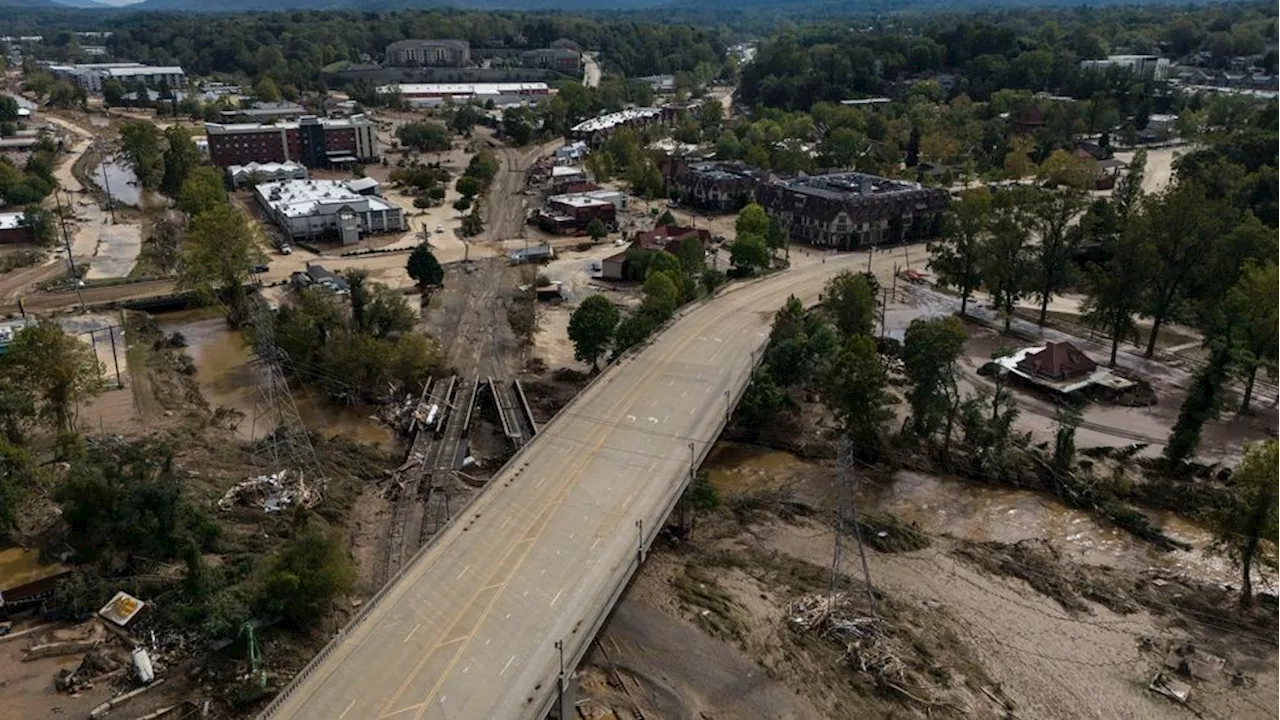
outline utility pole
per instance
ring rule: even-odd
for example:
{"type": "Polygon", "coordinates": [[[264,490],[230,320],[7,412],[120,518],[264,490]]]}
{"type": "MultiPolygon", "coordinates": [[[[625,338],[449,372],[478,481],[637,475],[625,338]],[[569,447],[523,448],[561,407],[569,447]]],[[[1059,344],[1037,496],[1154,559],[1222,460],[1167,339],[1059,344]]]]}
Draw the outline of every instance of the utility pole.
{"type": "Polygon", "coordinates": [[[110,215],[112,224],[116,224],[116,219],[114,213],[114,201],[112,197],[109,182],[109,172],[106,166],[107,165],[105,152],[102,149],[100,144],[95,143],[100,155],[100,166],[102,170],[104,189],[107,195],[108,201],[108,208],[110,215]]]}
{"type": "MultiPolygon", "coordinates": [[[[88,311],[84,302],[81,290],[81,281],[77,273],[74,261],[72,247],[66,226],[65,217],[58,193],[55,187],[54,195],[59,217],[59,223],[61,227],[68,260],[71,277],[82,311],[88,311]]],[[[68,208],[70,208],[71,201],[68,195],[68,208]]]]}

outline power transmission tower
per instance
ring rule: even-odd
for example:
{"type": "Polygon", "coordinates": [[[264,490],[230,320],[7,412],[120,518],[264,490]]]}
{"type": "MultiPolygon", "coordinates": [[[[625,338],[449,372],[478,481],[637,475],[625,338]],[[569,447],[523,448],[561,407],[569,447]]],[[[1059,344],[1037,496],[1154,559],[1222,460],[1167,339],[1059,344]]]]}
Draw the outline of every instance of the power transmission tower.
{"type": "Polygon", "coordinates": [[[844,436],[839,443],[837,463],[835,525],[835,533],[829,593],[833,598],[838,590],[843,552],[844,538],[848,530],[846,525],[852,525],[853,534],[856,541],[872,616],[879,619],[877,603],[872,585],[859,523],[857,516],[855,494],[857,482],[852,440],[844,436]]]}
{"type": "Polygon", "coordinates": [[[253,421],[254,435],[260,425],[268,428],[256,443],[254,464],[273,473],[286,468],[299,473],[310,483],[322,483],[323,475],[308,432],[299,414],[282,369],[282,362],[286,359],[274,341],[274,320],[271,310],[261,298],[250,298],[254,305],[250,318],[255,334],[255,371],[258,395],[255,405],[253,421]]]}

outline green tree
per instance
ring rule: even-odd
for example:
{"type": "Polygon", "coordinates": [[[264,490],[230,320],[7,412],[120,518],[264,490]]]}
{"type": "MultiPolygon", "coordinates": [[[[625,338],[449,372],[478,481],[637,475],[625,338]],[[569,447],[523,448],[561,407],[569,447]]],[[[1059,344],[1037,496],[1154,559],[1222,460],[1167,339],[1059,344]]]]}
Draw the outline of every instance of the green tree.
{"type": "Polygon", "coordinates": [[[440,152],[449,150],[452,144],[448,130],[442,125],[432,122],[412,122],[402,125],[396,132],[396,136],[404,146],[423,152],[440,152]]]}
{"type": "Polygon", "coordinates": [[[715,293],[717,289],[723,285],[727,280],[725,273],[718,269],[710,268],[704,270],[701,275],[701,280],[704,290],[709,294],[715,293]]]}
{"type": "Polygon", "coordinates": [[[20,505],[28,489],[34,487],[38,478],[34,459],[21,447],[4,440],[0,440],[0,538],[4,538],[17,527],[20,505]]]}
{"type": "Polygon", "coordinates": [[[456,190],[463,196],[467,198],[473,198],[481,192],[484,188],[483,183],[478,179],[474,177],[464,175],[457,180],[455,184],[456,190]]]}
{"type": "Polygon", "coordinates": [[[122,152],[134,171],[138,181],[144,188],[155,189],[162,179],[164,166],[163,153],[161,146],[161,133],[151,122],[130,121],[123,124],[120,131],[122,152]]]}
{"type": "Polygon", "coordinates": [[[264,75],[253,85],[253,93],[255,98],[260,101],[267,102],[279,102],[281,99],[281,93],[275,81],[270,76],[264,75]]]}
{"type": "Polygon", "coordinates": [[[1048,307],[1052,297],[1075,280],[1075,259],[1083,239],[1082,234],[1071,227],[1084,205],[1084,195],[1069,186],[1065,189],[1043,191],[1031,215],[1033,228],[1038,232],[1040,241],[1031,253],[1031,262],[1034,268],[1034,289],[1041,302],[1037,324],[1043,327],[1047,321],[1048,307]]]}
{"type": "Polygon", "coordinates": [[[53,214],[38,205],[30,205],[25,208],[22,218],[22,223],[30,228],[37,243],[44,245],[49,245],[56,242],[57,236],[53,214]]]}
{"type": "Polygon", "coordinates": [[[1142,304],[1143,289],[1151,267],[1152,248],[1140,224],[1134,224],[1118,235],[1103,242],[1110,256],[1105,262],[1088,266],[1086,271],[1085,292],[1086,296],[1082,306],[1082,317],[1093,327],[1102,329],[1111,339],[1109,365],[1115,368],[1119,344],[1123,340],[1137,338],[1137,327],[1134,319],[1142,304]]]}
{"type": "Polygon", "coordinates": [[[100,561],[105,568],[122,568],[134,554],[157,560],[177,558],[188,544],[203,548],[216,537],[218,530],[202,511],[183,499],[180,483],[172,468],[172,453],[167,446],[145,441],[91,449],[85,459],[71,464],[66,478],[53,494],[61,509],[61,518],[68,531],[66,540],[82,563],[100,561]]]}
{"type": "Polygon", "coordinates": [[[682,270],[687,276],[694,277],[705,270],[706,260],[706,252],[702,240],[693,236],[689,236],[682,239],[678,246],[676,255],[682,270]]]}
{"type": "Polygon", "coordinates": [[[1280,286],[1280,272],[1275,261],[1263,265],[1249,264],[1234,287],[1228,293],[1221,311],[1231,318],[1232,335],[1230,339],[1239,373],[1246,381],[1240,407],[1240,414],[1248,414],[1258,370],[1265,367],[1274,372],[1280,340],[1280,315],[1277,304],[1277,290],[1280,286]]]}
{"type": "Polygon", "coordinates": [[[526,145],[531,141],[534,129],[531,122],[528,109],[523,107],[505,109],[503,112],[502,125],[503,134],[516,146],[526,145]]]}
{"type": "Polygon", "coordinates": [[[179,287],[195,291],[209,301],[219,297],[227,306],[229,317],[236,323],[243,321],[248,311],[246,283],[250,280],[250,269],[262,260],[262,255],[254,241],[253,233],[244,216],[239,210],[229,205],[215,205],[201,212],[193,218],[180,255],[177,278],[179,287]]]}
{"type": "Polygon", "coordinates": [[[421,289],[442,286],[445,274],[444,269],[435,257],[428,245],[420,244],[410,253],[407,263],[407,273],[421,289]]]}
{"type": "Polygon", "coordinates": [[[765,243],[771,252],[784,249],[788,250],[787,256],[789,257],[788,235],[782,226],[781,221],[776,217],[769,217],[766,231],[764,235],[765,243]]]}
{"type": "Polygon", "coordinates": [[[1037,178],[1054,186],[1083,191],[1094,189],[1098,173],[1097,162],[1090,157],[1078,157],[1065,150],[1055,150],[1037,169],[1037,178]]]}
{"type": "Polygon", "coordinates": [[[847,335],[828,366],[823,382],[825,403],[831,410],[840,424],[842,432],[861,449],[879,447],[885,424],[894,416],[889,408],[890,397],[887,391],[888,377],[883,363],[877,354],[875,340],[865,335],[847,335]]]}
{"type": "Polygon", "coordinates": [[[756,203],[751,203],[742,208],[735,221],[735,232],[738,239],[746,235],[758,236],[762,238],[766,236],[769,230],[769,219],[763,207],[756,203]]]}
{"type": "Polygon", "coordinates": [[[735,269],[745,275],[750,275],[758,269],[767,268],[770,262],[769,253],[761,236],[748,234],[749,235],[739,235],[736,241],[730,246],[730,260],[735,269]]]}
{"type": "Polygon", "coordinates": [[[174,125],[165,130],[166,147],[163,160],[163,173],[160,184],[161,191],[173,198],[178,198],[183,185],[191,172],[201,163],[201,157],[191,137],[183,127],[174,125]]]}
{"type": "Polygon", "coordinates": [[[616,306],[602,295],[596,294],[586,298],[571,316],[568,327],[568,336],[574,345],[575,359],[584,362],[590,362],[594,371],[598,369],[598,359],[606,353],[613,338],[614,332],[620,321],[620,314],[616,306]]]}
{"type": "Polygon", "coordinates": [[[1229,346],[1224,340],[1213,341],[1208,363],[1197,373],[1181,408],[1164,450],[1163,457],[1172,465],[1178,465],[1190,459],[1198,447],[1204,424],[1217,416],[1222,400],[1221,391],[1228,377],[1231,365],[1231,355],[1229,346]]]}
{"type": "Polygon", "coordinates": [[[1229,483],[1231,491],[1229,504],[1214,511],[1210,519],[1216,537],[1212,549],[1227,556],[1242,572],[1240,603],[1244,608],[1253,605],[1252,571],[1256,564],[1273,569],[1277,566],[1276,555],[1278,518],[1277,477],[1280,473],[1276,440],[1269,440],[1249,447],[1242,461],[1232,474],[1229,483]]]}
{"type": "Polygon", "coordinates": [[[0,96],[0,122],[4,122],[8,123],[17,121],[19,108],[16,99],[7,95],[0,96]]]}
{"type": "Polygon", "coordinates": [[[642,309],[623,319],[618,325],[614,333],[613,348],[613,355],[615,359],[627,350],[639,344],[649,337],[659,322],[651,314],[642,309]]]}
{"type": "Polygon", "coordinates": [[[472,208],[471,212],[463,216],[460,228],[460,233],[466,237],[473,237],[480,234],[484,231],[484,223],[478,206],[472,208]]]}
{"type": "Polygon", "coordinates": [[[944,238],[929,245],[930,257],[929,266],[937,275],[939,284],[945,287],[954,287],[960,292],[961,300],[960,316],[966,315],[968,301],[972,294],[981,284],[979,269],[981,265],[982,250],[988,227],[988,217],[991,211],[991,195],[984,189],[963,191],[958,202],[952,204],[945,223],[944,238]]]}
{"type": "Polygon", "coordinates": [[[979,273],[985,287],[991,295],[995,305],[1004,316],[1004,330],[1009,330],[1017,301],[1024,296],[1031,267],[1028,244],[1027,219],[1025,212],[1029,207],[1026,193],[1009,191],[996,206],[989,233],[982,245],[980,254],[979,273]]]}
{"type": "Polygon", "coordinates": [[[1196,271],[1197,265],[1210,256],[1224,226],[1234,214],[1226,202],[1209,200],[1199,186],[1180,183],[1162,193],[1146,205],[1147,217],[1146,228],[1153,247],[1151,270],[1146,287],[1144,310],[1152,319],[1152,326],[1144,356],[1149,358],[1154,355],[1160,328],[1178,312],[1182,292],[1196,271]]]}
{"type": "Polygon", "coordinates": [[[966,339],[965,327],[957,317],[948,317],[931,320],[917,319],[911,322],[904,335],[903,356],[904,372],[910,385],[907,400],[911,408],[913,429],[920,437],[929,438],[940,429],[945,429],[945,439],[949,442],[955,413],[958,408],[957,363],[966,339]]]}
{"type": "Polygon", "coordinates": [[[669,273],[660,271],[656,272],[651,271],[643,286],[643,299],[640,312],[648,313],[659,323],[671,317],[679,305],[679,293],[678,286],[669,273]]]}
{"type": "Polygon", "coordinates": [[[346,549],[342,533],[329,528],[313,516],[303,524],[280,550],[265,560],[261,573],[259,603],[267,613],[283,615],[297,627],[309,627],[325,617],[333,601],[351,590],[356,576],[355,568],[346,549]]]}
{"type": "Polygon", "coordinates": [[[591,238],[593,242],[598,242],[603,238],[607,236],[608,232],[603,222],[598,218],[592,218],[587,225],[585,229],[586,234],[591,238]]]}
{"type": "Polygon", "coordinates": [[[872,289],[864,275],[847,270],[841,272],[826,283],[820,300],[823,309],[843,336],[858,335],[871,335],[874,330],[877,302],[872,289]]]}
{"type": "Polygon", "coordinates": [[[191,168],[184,179],[176,196],[178,209],[193,217],[211,208],[228,205],[229,201],[221,173],[213,166],[200,166],[191,168]]]}
{"type": "Polygon", "coordinates": [[[88,344],[75,337],[66,334],[58,324],[51,320],[42,320],[17,332],[4,357],[5,367],[35,399],[38,416],[45,421],[58,439],[60,452],[65,442],[75,436],[75,416],[77,406],[94,398],[103,391],[103,367],[88,344]]]}

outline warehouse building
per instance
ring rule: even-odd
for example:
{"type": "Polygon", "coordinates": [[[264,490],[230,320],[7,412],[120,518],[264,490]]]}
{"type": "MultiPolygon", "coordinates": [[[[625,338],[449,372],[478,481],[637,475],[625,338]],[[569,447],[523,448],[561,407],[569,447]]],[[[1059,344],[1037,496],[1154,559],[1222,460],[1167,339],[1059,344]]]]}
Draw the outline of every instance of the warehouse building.
{"type": "Polygon", "coordinates": [[[365,115],[356,115],[343,119],[331,119],[306,116],[297,121],[272,124],[252,123],[227,124],[209,123],[205,124],[212,163],[220,167],[253,163],[276,163],[297,162],[309,168],[322,168],[377,161],[379,156],[375,127],[365,115]]]}
{"type": "Polygon", "coordinates": [[[763,183],[756,188],[756,200],[771,217],[777,217],[788,232],[792,241],[844,250],[889,243],[926,240],[938,235],[949,198],[945,190],[923,187],[919,184],[852,172],[808,176],[763,183]]]}
{"type": "Polygon", "coordinates": [[[496,82],[492,83],[405,83],[380,86],[376,89],[379,94],[397,94],[410,105],[428,107],[450,103],[459,104],[471,102],[485,103],[491,101],[497,106],[535,102],[550,95],[550,88],[545,82],[496,82]]]}
{"type": "Polygon", "coordinates": [[[285,180],[260,184],[254,188],[260,204],[291,239],[314,239],[335,238],[344,245],[353,244],[366,235],[406,231],[404,212],[399,206],[376,195],[376,183],[370,188],[360,186],[367,194],[357,191],[352,182],[325,180],[285,180]]]}

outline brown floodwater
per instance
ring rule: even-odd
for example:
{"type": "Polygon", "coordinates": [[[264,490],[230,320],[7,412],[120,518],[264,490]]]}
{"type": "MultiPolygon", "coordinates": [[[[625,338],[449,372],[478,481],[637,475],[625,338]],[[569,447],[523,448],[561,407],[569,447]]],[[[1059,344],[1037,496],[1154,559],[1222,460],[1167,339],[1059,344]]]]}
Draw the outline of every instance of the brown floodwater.
{"type": "MultiPolygon", "coordinates": [[[[856,495],[859,510],[886,512],[933,535],[947,534],[964,540],[1012,543],[1029,539],[1047,539],[1063,556],[1085,563],[1135,569],[1153,567],[1185,573],[1197,579],[1238,584],[1238,573],[1222,558],[1205,553],[1213,537],[1204,527],[1172,514],[1145,510],[1147,516],[1170,536],[1194,546],[1192,551],[1161,551],[1110,524],[1064,504],[1050,494],[975,483],[900,470],[890,482],[861,482],[856,495]]],[[[711,483],[723,495],[790,485],[799,496],[829,507],[834,463],[804,460],[786,452],[735,443],[719,443],[703,466],[711,483]]],[[[1274,578],[1264,579],[1265,586],[1274,586],[1274,578]]]]}
{"type": "MultiPolygon", "coordinates": [[[[214,407],[223,406],[244,412],[244,418],[235,430],[244,439],[259,437],[275,425],[275,419],[262,416],[252,352],[242,333],[229,327],[222,316],[200,310],[160,314],[156,316],[158,324],[167,333],[180,332],[187,342],[186,352],[194,360],[197,381],[204,397],[214,407]]],[[[372,405],[334,406],[316,392],[295,388],[291,393],[299,415],[306,426],[326,437],[344,436],[359,442],[392,447],[397,441],[393,431],[373,417],[376,408],[372,405]]]]}

